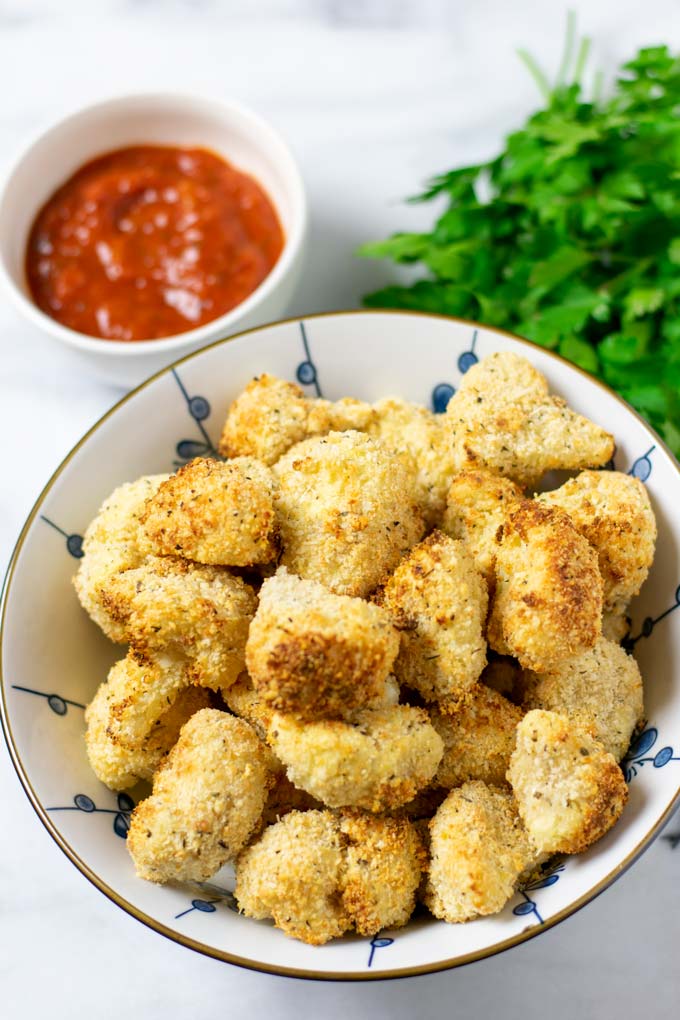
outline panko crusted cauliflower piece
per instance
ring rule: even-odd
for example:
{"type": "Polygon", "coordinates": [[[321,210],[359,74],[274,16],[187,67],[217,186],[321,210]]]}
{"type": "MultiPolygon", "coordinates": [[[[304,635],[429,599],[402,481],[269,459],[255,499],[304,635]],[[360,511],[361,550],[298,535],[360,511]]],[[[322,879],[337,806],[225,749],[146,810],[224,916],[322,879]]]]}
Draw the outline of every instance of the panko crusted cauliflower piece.
{"type": "Polygon", "coordinates": [[[603,836],[618,820],[628,797],[628,790],[622,773],[614,758],[593,735],[592,729],[582,727],[571,721],[566,715],[544,710],[532,710],[525,715],[517,729],[517,743],[511,759],[508,775],[524,824],[536,849],[548,853],[579,853],[603,836]]]}
{"type": "Polygon", "coordinates": [[[182,728],[179,739],[154,778],[152,795],[139,803],[132,814],[127,843],[139,877],[159,883],[184,880],[205,881],[240,852],[259,820],[266,800],[270,775],[267,768],[265,750],[252,728],[242,720],[213,709],[205,709],[195,714],[182,728]]]}
{"type": "Polygon", "coordinates": [[[436,531],[410,551],[377,594],[375,599],[391,613],[395,625],[401,632],[401,646],[394,668],[395,674],[401,682],[416,690],[428,701],[457,701],[478,679],[486,662],[486,644],[483,632],[488,602],[486,585],[464,544],[436,531]]]}
{"type": "Polygon", "coordinates": [[[602,608],[602,584],[595,551],[577,530],[563,511],[527,499],[507,518],[496,562],[496,588],[487,630],[487,639],[491,648],[500,653],[514,655],[523,667],[540,672],[593,646],[601,632],[602,608]]]}
{"type": "Polygon", "coordinates": [[[449,431],[444,425],[441,418],[422,406],[394,397],[381,399],[373,405],[375,417],[368,427],[367,432],[403,461],[408,471],[415,476],[415,494],[428,526],[439,524],[445,505],[447,492],[454,468],[449,431]]]}
{"type": "Polygon", "coordinates": [[[576,724],[589,728],[607,751],[619,762],[627,751],[633,733],[644,717],[642,680],[636,660],[616,644],[601,636],[593,648],[574,658],[569,659],[538,675],[530,672],[526,674],[524,704],[525,709],[543,709],[566,714],[576,724]]]}
{"type": "Polygon", "coordinates": [[[604,607],[606,612],[624,612],[629,602],[639,591],[649,572],[654,556],[657,531],[655,517],[646,488],[639,479],[616,471],[583,471],[556,490],[544,493],[536,498],[543,504],[560,508],[568,514],[575,527],[596,550],[604,588],[604,607]]]}
{"type": "Polygon", "coordinates": [[[300,386],[263,373],[251,381],[230,408],[219,445],[219,452],[228,457],[251,456],[270,467],[293,446],[304,439],[334,431],[353,429],[363,430],[367,428],[375,416],[371,405],[351,398],[343,398],[334,402],[321,399],[308,399],[300,386]]]}
{"type": "Polygon", "coordinates": [[[173,671],[157,664],[139,664],[129,656],[112,667],[107,681],[101,684],[85,712],[86,729],[85,740],[88,757],[95,775],[108,787],[115,790],[129,789],[140,780],[149,780],[178,739],[181,728],[193,714],[209,705],[209,692],[186,684],[186,679],[176,687],[171,679],[161,680],[161,674],[173,671]],[[158,696],[152,685],[156,680],[164,695],[158,696]]]}
{"type": "Polygon", "coordinates": [[[327,720],[303,722],[290,715],[274,714],[268,733],[268,740],[277,756],[286,764],[288,779],[331,808],[348,806],[379,812],[399,807],[407,803],[432,781],[442,756],[443,744],[424,710],[401,705],[365,710],[356,713],[352,721],[327,720]]]}
{"type": "Polygon", "coordinates": [[[489,786],[479,780],[453,789],[430,822],[430,866],[424,901],[434,916],[450,923],[458,923],[500,911],[514,892],[520,876],[535,856],[518,814],[512,795],[506,791],[489,786]]]}
{"type": "Polygon", "coordinates": [[[126,639],[120,624],[113,620],[103,604],[103,594],[110,578],[120,572],[140,565],[149,551],[148,543],[140,522],[146,502],[169,476],[165,474],[153,475],[120,486],[107,498],[86,530],[83,541],[83,555],[74,579],[74,584],[80,603],[93,620],[113,642],[124,643],[126,639]]]}
{"type": "Polygon", "coordinates": [[[283,548],[281,561],[292,572],[306,579],[318,581],[337,594],[366,596],[422,535],[423,523],[414,493],[414,480],[403,464],[378,442],[357,431],[333,432],[322,438],[309,439],[296,445],[273,468],[278,484],[275,501],[283,548]]]}
{"type": "Polygon", "coordinates": [[[520,709],[495,691],[480,684],[472,688],[455,710],[444,712],[434,709],[430,712],[431,722],[444,742],[444,754],[434,778],[434,783],[450,789],[472,780],[480,780],[494,786],[504,787],[510,758],[515,745],[515,730],[523,714],[520,709]]]}
{"type": "Polygon", "coordinates": [[[289,712],[306,719],[345,718],[357,709],[384,698],[386,681],[399,648],[399,638],[386,611],[361,599],[331,593],[318,582],[299,578],[282,567],[275,576],[265,581],[260,591],[258,608],[250,627],[246,653],[248,671],[255,688],[264,702],[280,712],[289,712]]]}
{"type": "Polygon", "coordinates": [[[603,465],[613,456],[614,438],[603,429],[571,410],[561,398],[549,395],[547,379],[524,358],[510,352],[499,352],[490,355],[469,369],[462,379],[459,388],[448,404],[446,418],[452,433],[453,453],[457,468],[485,466],[527,487],[534,484],[548,471],[559,469],[578,469],[603,465]]]}
{"type": "Polygon", "coordinates": [[[235,895],[242,913],[258,919],[270,918],[288,935],[312,945],[320,945],[353,929],[363,935],[373,935],[383,928],[405,925],[411,915],[423,865],[422,844],[408,820],[373,817],[356,813],[336,815],[328,811],[294,812],[266,829],[260,839],[245,850],[237,860],[235,895]]]}
{"type": "Polygon", "coordinates": [[[105,608],[116,622],[137,657],[145,658],[157,652],[166,652],[185,658],[193,682],[215,689],[225,689],[237,679],[245,664],[245,648],[250,621],[256,609],[256,597],[247,584],[224,568],[190,563],[185,560],[167,557],[149,557],[142,566],[122,572],[111,579],[104,597],[105,608]]]}
{"type": "Polygon", "coordinates": [[[277,539],[273,497],[273,477],[268,468],[253,458],[240,457],[227,462],[206,458],[196,458],[168,478],[147,502],[141,518],[149,543],[157,555],[175,555],[206,564],[245,567],[272,562],[277,556],[277,539]]]}
{"type": "Polygon", "coordinates": [[[220,692],[223,700],[232,713],[248,722],[262,741],[265,748],[267,760],[267,766],[272,773],[278,775],[284,772],[284,766],[266,744],[266,734],[273,715],[273,709],[263,702],[257,691],[254,689],[248,673],[244,671],[232,685],[220,692]]]}
{"type": "Polygon", "coordinates": [[[510,479],[484,468],[463,470],[454,476],[448,491],[441,530],[450,536],[463,541],[471,554],[477,568],[484,577],[491,594],[495,584],[495,563],[504,523],[509,513],[518,506],[523,497],[523,491],[510,479]]]}

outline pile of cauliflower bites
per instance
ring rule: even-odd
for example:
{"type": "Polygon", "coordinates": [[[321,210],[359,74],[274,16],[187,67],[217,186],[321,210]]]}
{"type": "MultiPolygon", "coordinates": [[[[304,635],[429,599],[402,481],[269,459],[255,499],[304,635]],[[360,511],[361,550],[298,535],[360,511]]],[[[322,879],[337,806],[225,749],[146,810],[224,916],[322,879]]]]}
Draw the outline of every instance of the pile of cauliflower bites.
{"type": "Polygon", "coordinates": [[[234,863],[238,906],[250,918],[271,918],[285,933],[315,946],[352,930],[366,936],[407,923],[418,899],[440,920],[461,922],[500,911],[517,887],[556,854],[579,853],[607,832],[620,816],[628,794],[619,763],[643,720],[642,682],[636,662],[622,647],[628,606],[646,578],[654,555],[656,524],[646,490],[636,478],[602,468],[613,457],[613,437],[549,393],[546,379],[520,356],[498,352],[470,368],[442,416],[394,397],[371,403],[308,399],[296,385],[263,374],[251,382],[230,408],[219,448],[225,459],[196,459],[171,475],[148,476],[115,489],[87,530],[75,586],[83,607],[111,640],[130,646],[87,708],[87,751],[96,776],[116,791],[150,779],[152,793],[134,809],[127,841],[138,875],[153,882],[205,881],[226,863],[234,863]],[[544,474],[560,468],[574,475],[559,488],[533,495],[544,474]]]}

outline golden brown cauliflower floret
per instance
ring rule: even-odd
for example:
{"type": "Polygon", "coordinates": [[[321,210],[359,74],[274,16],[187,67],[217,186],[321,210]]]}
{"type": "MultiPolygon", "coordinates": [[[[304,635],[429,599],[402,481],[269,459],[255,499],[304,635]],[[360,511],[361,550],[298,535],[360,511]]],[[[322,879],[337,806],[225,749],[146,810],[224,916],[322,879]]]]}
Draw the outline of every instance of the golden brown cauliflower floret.
{"type": "Polygon", "coordinates": [[[533,710],[526,714],[517,729],[517,744],[512,756],[508,773],[522,819],[537,850],[548,853],[579,853],[604,835],[617,821],[627,800],[628,792],[622,773],[614,758],[594,737],[591,730],[577,725],[564,715],[549,711],[533,710]]]}
{"type": "Polygon", "coordinates": [[[249,624],[256,607],[256,598],[251,588],[224,568],[194,564],[175,558],[149,557],[142,566],[116,575],[108,584],[104,599],[106,609],[118,624],[137,657],[145,658],[157,652],[166,652],[186,658],[193,682],[215,689],[225,689],[237,679],[245,664],[245,649],[249,624]]]}
{"type": "Polygon", "coordinates": [[[442,530],[451,537],[462,540],[471,554],[477,568],[485,578],[489,591],[492,592],[495,584],[495,562],[505,520],[523,497],[523,491],[511,480],[485,468],[465,470],[455,475],[447,494],[446,509],[443,517],[442,530]]]}
{"type": "Polygon", "coordinates": [[[352,924],[339,894],[344,866],[344,852],[337,819],[330,811],[292,811],[277,823],[267,827],[260,838],[241,853],[236,863],[236,879],[235,896],[242,914],[259,920],[270,918],[287,935],[313,945],[320,945],[345,933],[352,924]]]}
{"type": "Polygon", "coordinates": [[[307,719],[344,718],[356,710],[384,697],[386,679],[399,649],[399,639],[387,612],[360,599],[332,594],[316,581],[302,580],[283,568],[262,585],[257,612],[251,624],[246,649],[246,661],[253,684],[263,701],[280,712],[290,712],[307,719]]]}
{"type": "Polygon", "coordinates": [[[373,405],[375,419],[368,425],[367,432],[403,461],[408,471],[415,475],[415,493],[428,526],[439,524],[445,506],[447,490],[454,470],[449,431],[443,424],[441,419],[423,406],[392,397],[383,399],[373,405]]]}
{"type": "Polygon", "coordinates": [[[308,401],[300,387],[267,374],[253,379],[230,407],[219,445],[219,452],[227,457],[255,457],[266,465],[272,465],[292,446],[307,437],[308,401]]]}
{"type": "Polygon", "coordinates": [[[578,656],[564,661],[550,670],[540,674],[526,673],[524,703],[525,709],[544,709],[565,714],[576,724],[590,728],[606,750],[618,761],[624,757],[634,731],[643,719],[643,687],[639,669],[635,659],[616,644],[601,637],[593,648],[578,656]]]}
{"type": "Polygon", "coordinates": [[[132,814],[127,844],[140,878],[160,883],[176,880],[204,881],[240,852],[261,816],[266,799],[270,776],[266,766],[265,750],[252,728],[244,721],[213,709],[205,709],[196,713],[182,728],[178,741],[155,776],[151,796],[140,802],[132,814]]]}
{"type": "Polygon", "coordinates": [[[385,573],[392,569],[403,555],[422,535],[423,522],[414,497],[413,480],[401,463],[376,441],[356,431],[331,433],[323,438],[309,439],[290,450],[273,468],[279,485],[275,500],[283,548],[281,562],[294,573],[306,579],[318,581],[337,594],[364,596],[373,590],[385,573]]]}
{"type": "Polygon", "coordinates": [[[646,488],[639,479],[616,471],[583,471],[556,490],[542,494],[537,498],[546,505],[560,508],[568,514],[575,527],[597,551],[600,572],[603,580],[605,611],[624,612],[632,597],[637,595],[650,569],[654,556],[657,531],[655,518],[646,488]]]}
{"type": "Polygon", "coordinates": [[[141,517],[145,532],[155,554],[181,556],[199,563],[244,567],[271,562],[277,555],[276,529],[273,502],[273,478],[269,469],[253,458],[240,457],[226,463],[207,458],[196,458],[165,481],[148,501],[141,517]]]}
{"type": "Polygon", "coordinates": [[[483,633],[488,601],[486,586],[464,544],[436,531],[411,551],[378,593],[377,599],[392,615],[395,625],[401,632],[401,647],[394,669],[397,679],[416,690],[428,701],[456,701],[478,680],[486,661],[486,644],[483,633]]]}
{"type": "Polygon", "coordinates": [[[401,927],[407,923],[415,907],[415,897],[426,862],[424,847],[413,825],[408,820],[375,816],[353,811],[340,813],[339,822],[345,850],[345,864],[342,887],[342,900],[355,930],[363,936],[374,935],[384,928],[401,927]]]}
{"type": "Polygon", "coordinates": [[[277,755],[286,766],[289,780],[332,808],[350,806],[377,812],[395,808],[407,803],[432,780],[442,755],[443,745],[424,710],[396,704],[387,708],[369,709],[356,713],[352,722],[330,720],[303,722],[290,715],[275,714],[268,732],[268,740],[277,755]]]}
{"type": "Polygon", "coordinates": [[[126,640],[121,626],[111,618],[103,604],[102,591],[111,577],[121,571],[135,567],[142,563],[149,549],[140,521],[146,502],[169,476],[162,474],[140,478],[134,482],[122,484],[106,499],[85,532],[83,543],[83,556],[74,579],[74,585],[81,604],[93,620],[111,640],[122,643],[126,640]]]}
{"type": "Polygon", "coordinates": [[[450,789],[472,780],[480,780],[495,786],[504,786],[506,773],[515,742],[515,730],[522,716],[521,710],[495,691],[481,685],[477,685],[466,694],[465,700],[453,710],[444,713],[434,708],[430,713],[432,724],[444,742],[444,754],[434,778],[435,783],[450,789]]]}
{"type": "Polygon", "coordinates": [[[458,468],[485,466],[525,486],[533,485],[546,472],[557,469],[577,469],[604,465],[615,451],[613,437],[603,429],[571,410],[561,398],[549,395],[547,380],[524,358],[510,352],[498,352],[483,359],[465,374],[458,390],[448,404],[446,416],[452,435],[454,459],[458,468]]]}
{"type": "Polygon", "coordinates": [[[562,511],[527,499],[511,514],[505,524],[496,564],[497,584],[488,626],[487,639],[494,651],[515,656],[525,668],[542,671],[593,646],[601,632],[602,604],[602,585],[595,552],[562,511]]]}
{"type": "Polygon", "coordinates": [[[327,811],[291,812],[277,823],[267,828],[259,840],[244,851],[237,861],[235,895],[242,913],[258,919],[270,918],[288,935],[312,945],[320,945],[353,929],[364,935],[373,935],[385,927],[401,926],[407,922],[412,911],[423,862],[422,848],[419,838],[408,821],[353,814],[334,815],[327,811]]]}
{"type": "Polygon", "coordinates": [[[509,792],[474,781],[452,790],[430,823],[430,866],[424,901],[435,917],[454,924],[500,911],[513,893],[520,876],[535,855],[519,818],[513,798],[509,792]]]}
{"type": "Polygon", "coordinates": [[[87,727],[85,737],[88,758],[97,778],[114,790],[128,789],[140,780],[150,780],[155,771],[177,740],[181,728],[195,712],[209,706],[209,692],[195,687],[187,687],[185,676],[175,685],[173,677],[175,670],[164,665],[146,663],[141,665],[129,656],[111,668],[107,682],[101,684],[85,713],[87,727]]]}

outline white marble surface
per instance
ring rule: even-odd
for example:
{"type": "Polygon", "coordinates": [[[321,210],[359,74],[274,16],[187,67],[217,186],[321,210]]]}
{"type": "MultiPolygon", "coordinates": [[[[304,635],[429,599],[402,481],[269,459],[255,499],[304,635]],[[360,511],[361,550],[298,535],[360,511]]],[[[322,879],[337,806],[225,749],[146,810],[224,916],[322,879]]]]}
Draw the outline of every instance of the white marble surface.
{"type": "MultiPolygon", "coordinates": [[[[361,293],[388,278],[388,268],[351,258],[360,241],[428,220],[429,211],[399,202],[434,171],[493,153],[503,132],[517,123],[536,101],[532,84],[513,52],[521,44],[555,67],[562,36],[563,3],[551,0],[140,0],[0,0],[0,163],[43,122],[83,102],[118,91],[171,87],[242,99],[282,129],[299,157],[312,204],[312,257],[291,311],[299,313],[358,305],[361,293]]],[[[624,879],[570,921],[503,956],[446,974],[368,986],[328,985],[261,976],[200,957],[154,934],[113,906],[75,870],[43,831],[22,792],[3,746],[0,752],[0,796],[4,821],[0,846],[0,1015],[12,1020],[135,1016],[147,1020],[249,1015],[345,1017],[475,1016],[540,1017],[547,1008],[555,1019],[652,1015],[658,1020],[677,1016],[680,1008],[680,844],[679,819],[624,879]]],[[[82,375],[59,350],[35,335],[0,301],[0,439],[4,469],[0,492],[0,560],[6,561],[25,515],[52,470],[88,426],[121,394],[82,375]]],[[[582,26],[595,37],[594,58],[608,70],[640,44],[666,41],[680,48],[680,6],[676,0],[592,0],[582,4],[582,26]]]]}

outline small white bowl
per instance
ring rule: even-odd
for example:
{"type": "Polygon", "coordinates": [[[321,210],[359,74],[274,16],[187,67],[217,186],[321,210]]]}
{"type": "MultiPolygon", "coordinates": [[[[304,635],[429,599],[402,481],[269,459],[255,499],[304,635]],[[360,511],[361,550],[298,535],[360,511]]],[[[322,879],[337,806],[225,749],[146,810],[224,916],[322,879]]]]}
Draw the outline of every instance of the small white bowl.
{"type": "Polygon", "coordinates": [[[132,386],[169,363],[217,339],[276,318],[284,312],[300,274],[306,229],[306,201],[302,179],[291,153],[279,135],[264,121],[241,105],[178,94],[166,93],[122,96],[97,103],[66,117],[38,136],[15,162],[0,194],[0,278],[19,312],[38,328],[69,347],[98,377],[126,386],[132,386]],[[253,176],[264,188],[277,210],[286,237],[283,252],[270,273],[249,297],[227,313],[195,329],[166,338],[134,342],[123,342],[94,338],[61,325],[37,307],[29,294],[24,269],[27,238],[37,212],[57,188],[85,163],[104,152],[136,144],[165,144],[203,147],[218,153],[239,169],[253,176]]]}
{"type": "Polygon", "coordinates": [[[538,935],[578,909],[620,877],[652,841],[680,801],[680,473],[677,462],[635,412],[605,386],[558,356],[497,330],[443,317],[376,311],[357,311],[290,320],[250,331],[189,356],[128,395],[89,431],[54,474],[31,512],[12,558],[0,607],[0,715],[15,768],[41,821],[75,866],[119,907],[176,942],[221,960],[272,973],[320,979],[379,979],[427,973],[481,959],[538,935]],[[616,466],[645,482],[656,513],[659,530],[656,560],[640,596],[633,601],[631,641],[644,678],[647,725],[621,763],[630,786],[630,799],[617,826],[583,854],[567,858],[564,865],[519,890],[500,914],[457,926],[416,915],[406,928],[382,932],[373,938],[349,937],[316,948],[288,938],[271,924],[238,915],[233,895],[234,873],[226,867],[209,884],[160,886],[137,879],[125,843],[130,811],[144,790],[115,795],[95,778],[85,754],[83,708],[124,648],[110,644],[82,610],[71,585],[85,528],[106,496],[119,484],[142,475],[169,471],[193,457],[214,452],[229,405],[252,376],[265,372],[300,382],[308,396],[334,399],[349,395],[371,401],[391,393],[443,410],[464,373],[478,360],[496,351],[513,351],[528,358],[548,379],[553,391],[616,435],[616,466]]]}

